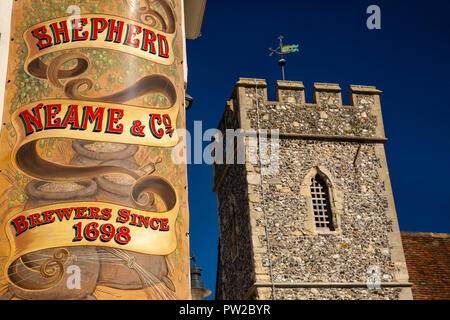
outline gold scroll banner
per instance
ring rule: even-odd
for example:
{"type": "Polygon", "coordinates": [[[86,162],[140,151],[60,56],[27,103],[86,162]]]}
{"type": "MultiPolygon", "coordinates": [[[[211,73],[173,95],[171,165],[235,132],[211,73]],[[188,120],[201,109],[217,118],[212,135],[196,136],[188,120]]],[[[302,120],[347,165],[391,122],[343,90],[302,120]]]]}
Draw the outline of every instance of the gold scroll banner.
{"type": "MultiPolygon", "coordinates": [[[[129,54],[164,65],[171,65],[174,61],[173,47],[172,43],[176,33],[166,33],[152,28],[147,25],[117,16],[93,14],[84,14],[76,17],[64,17],[47,21],[33,26],[25,31],[24,38],[28,48],[28,54],[24,68],[28,74],[43,79],[47,78],[47,71],[48,67],[40,58],[44,55],[61,51],[83,48],[94,48],[109,49],[129,54]]],[[[61,70],[59,78],[73,77],[73,70],[61,70]]]]}
{"type": "Polygon", "coordinates": [[[48,248],[79,246],[104,246],[155,255],[165,255],[174,251],[177,245],[175,227],[179,206],[176,198],[169,201],[170,210],[166,212],[149,212],[108,203],[96,202],[77,202],[49,205],[16,213],[7,220],[6,231],[11,247],[11,254],[7,263],[9,265],[25,254],[48,248]]]}
{"type": "MultiPolygon", "coordinates": [[[[58,99],[35,102],[21,107],[12,114],[12,121],[17,137],[11,156],[11,162],[15,168],[36,179],[47,181],[78,181],[112,173],[124,173],[138,181],[139,177],[133,171],[117,166],[105,165],[87,166],[81,167],[54,163],[41,158],[37,151],[36,144],[39,139],[54,138],[67,138],[91,141],[112,141],[129,144],[170,147],[178,144],[178,137],[176,129],[177,105],[169,109],[154,109],[125,105],[108,104],[97,102],[58,99]]],[[[137,194],[133,201],[137,204],[137,194]]],[[[136,183],[133,188],[137,187],[136,183]]]]}
{"type": "Polygon", "coordinates": [[[158,109],[118,104],[66,99],[50,99],[30,103],[20,107],[13,113],[11,120],[17,135],[16,144],[13,153],[14,159],[19,148],[29,142],[40,139],[53,138],[68,138],[85,140],[102,141],[152,146],[173,147],[178,143],[178,137],[176,129],[178,110],[177,104],[169,109],[158,109]]]}

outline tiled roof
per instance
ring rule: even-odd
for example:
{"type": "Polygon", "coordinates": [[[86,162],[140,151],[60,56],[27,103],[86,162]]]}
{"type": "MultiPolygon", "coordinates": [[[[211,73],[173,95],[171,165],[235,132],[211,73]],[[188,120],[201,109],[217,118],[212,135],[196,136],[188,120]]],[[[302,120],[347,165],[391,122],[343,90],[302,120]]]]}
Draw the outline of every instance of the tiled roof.
{"type": "Polygon", "coordinates": [[[450,234],[427,233],[409,232],[401,232],[402,240],[409,276],[409,282],[413,283],[412,291],[414,300],[443,299],[450,299],[450,234]]]}

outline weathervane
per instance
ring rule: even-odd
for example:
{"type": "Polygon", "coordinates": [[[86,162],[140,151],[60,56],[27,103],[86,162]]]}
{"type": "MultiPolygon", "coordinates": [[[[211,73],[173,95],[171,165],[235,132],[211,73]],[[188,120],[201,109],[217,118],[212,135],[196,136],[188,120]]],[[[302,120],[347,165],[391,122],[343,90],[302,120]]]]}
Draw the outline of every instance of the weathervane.
{"type": "Polygon", "coordinates": [[[282,72],[282,79],[285,80],[284,67],[286,65],[286,61],[284,58],[284,54],[293,53],[293,52],[297,52],[300,50],[298,49],[299,45],[298,44],[290,45],[286,45],[284,46],[282,41],[284,37],[280,35],[278,38],[280,40],[280,44],[278,48],[274,49],[270,48],[268,49],[272,52],[268,55],[272,56],[275,53],[279,55],[280,55],[280,59],[277,63],[281,66],[282,72]]]}

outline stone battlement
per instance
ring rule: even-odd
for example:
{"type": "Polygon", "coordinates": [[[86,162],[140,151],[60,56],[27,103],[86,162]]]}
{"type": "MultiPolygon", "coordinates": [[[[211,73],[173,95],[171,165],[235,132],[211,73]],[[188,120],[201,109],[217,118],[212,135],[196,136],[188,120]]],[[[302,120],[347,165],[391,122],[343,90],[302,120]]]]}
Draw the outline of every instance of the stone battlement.
{"type": "MultiPolygon", "coordinates": [[[[305,95],[305,88],[302,81],[294,81],[278,80],[276,87],[276,96],[277,100],[273,102],[288,103],[302,103],[306,104],[305,95]]],[[[336,97],[338,100],[338,105],[342,106],[341,88],[340,88],[339,84],[329,83],[321,83],[315,82],[313,88],[313,99],[312,104],[318,104],[320,100],[320,93],[322,92],[335,93],[336,97]]],[[[267,84],[265,79],[251,78],[239,78],[239,80],[236,84],[230,99],[234,97],[239,87],[255,88],[262,89],[263,92],[264,100],[267,101],[267,84]]],[[[357,94],[374,95],[379,95],[383,92],[379,90],[374,86],[360,85],[351,85],[349,93],[350,95],[350,106],[356,106],[353,95],[357,94]]]]}
{"type": "Polygon", "coordinates": [[[277,81],[276,92],[276,101],[268,101],[267,96],[267,84],[264,79],[240,78],[235,86],[227,107],[240,113],[235,119],[239,122],[237,126],[244,129],[279,129],[281,134],[316,135],[385,139],[384,131],[381,113],[380,98],[381,91],[374,86],[350,85],[350,106],[342,105],[341,87],[337,84],[329,83],[314,83],[313,92],[313,103],[305,103],[305,89],[302,81],[277,81]]]}

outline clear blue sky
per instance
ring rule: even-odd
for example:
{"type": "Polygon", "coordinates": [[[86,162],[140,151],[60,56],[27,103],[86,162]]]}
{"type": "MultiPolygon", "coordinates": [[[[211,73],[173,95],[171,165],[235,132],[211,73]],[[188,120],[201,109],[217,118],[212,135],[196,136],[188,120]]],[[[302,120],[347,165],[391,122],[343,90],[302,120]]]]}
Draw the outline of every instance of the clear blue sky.
{"type": "MultiPolygon", "coordinates": [[[[251,77],[267,79],[269,100],[275,100],[275,84],[282,76],[275,56],[270,57],[268,47],[278,47],[278,35],[284,35],[286,44],[300,44],[300,52],[287,55],[286,80],[304,81],[307,102],[311,103],[313,82],[340,83],[344,104],[348,104],[349,84],[374,85],[382,91],[381,102],[386,135],[389,140],[385,145],[393,192],[401,231],[450,232],[449,150],[450,110],[450,4],[448,0],[412,1],[258,0],[232,0],[224,1],[210,0],[207,6],[201,37],[187,42],[189,73],[188,93],[195,98],[193,108],[187,111],[187,128],[193,132],[193,122],[202,120],[204,130],[216,127],[238,77],[251,77]],[[381,30],[368,30],[366,8],[374,3],[381,8],[381,30]]],[[[188,166],[191,251],[195,253],[199,264],[203,269],[202,279],[208,288],[215,292],[218,237],[218,222],[216,197],[212,190],[212,168],[208,164],[188,166]]]]}

